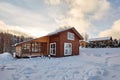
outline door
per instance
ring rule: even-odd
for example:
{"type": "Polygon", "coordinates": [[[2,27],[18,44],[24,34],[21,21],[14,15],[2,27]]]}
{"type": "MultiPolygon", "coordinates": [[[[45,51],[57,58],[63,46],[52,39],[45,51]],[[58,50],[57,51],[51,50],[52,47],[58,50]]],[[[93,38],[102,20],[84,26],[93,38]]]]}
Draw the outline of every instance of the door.
{"type": "Polygon", "coordinates": [[[64,43],[64,55],[72,55],[72,43],[64,43]]]}
{"type": "Polygon", "coordinates": [[[56,55],[56,43],[50,43],[50,55],[56,55]]]}

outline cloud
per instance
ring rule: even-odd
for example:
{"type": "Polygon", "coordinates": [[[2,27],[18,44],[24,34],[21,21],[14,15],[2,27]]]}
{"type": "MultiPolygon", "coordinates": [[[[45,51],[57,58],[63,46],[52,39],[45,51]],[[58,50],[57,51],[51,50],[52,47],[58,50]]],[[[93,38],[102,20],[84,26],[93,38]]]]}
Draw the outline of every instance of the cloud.
{"type": "Polygon", "coordinates": [[[114,38],[120,39],[120,19],[116,21],[115,21],[111,28],[104,31],[100,32],[99,36],[101,37],[108,36],[112,36],[114,38]]]}
{"type": "Polygon", "coordinates": [[[45,16],[38,12],[32,11],[25,8],[23,8],[19,6],[14,5],[6,2],[1,2],[0,5],[0,17],[4,18],[3,19],[2,21],[1,19],[1,23],[0,30],[5,32],[6,30],[12,33],[14,33],[18,34],[20,32],[21,32],[20,34],[24,34],[22,33],[28,34],[33,36],[38,37],[42,36],[48,33],[48,31],[52,31],[51,28],[56,25],[52,23],[49,18],[45,16]]]}
{"type": "Polygon", "coordinates": [[[31,27],[25,27],[24,25],[24,28],[20,26],[14,26],[8,25],[2,21],[0,21],[0,32],[5,32],[13,34],[20,36],[24,36],[29,37],[27,36],[34,37],[39,37],[45,35],[45,32],[47,35],[47,32],[41,29],[37,28],[38,29],[31,27]]]}
{"type": "MultiPolygon", "coordinates": [[[[62,7],[63,7],[62,10],[62,11],[60,9],[59,13],[60,12],[65,11],[63,12],[64,13],[56,17],[56,23],[60,25],[61,26],[72,26],[76,27],[79,31],[80,32],[84,32],[82,33],[86,32],[94,26],[92,23],[93,20],[99,20],[103,18],[109,9],[110,7],[110,3],[106,0],[59,0],[59,4],[63,4],[62,7]],[[64,7],[68,7],[67,9],[64,7]]],[[[51,3],[54,3],[55,0],[45,0],[49,2],[49,4],[50,4],[54,6],[55,5],[51,3]]],[[[61,6],[62,5],[59,5],[57,6],[61,6]]],[[[57,2],[56,6],[58,4],[57,2]]],[[[57,11],[56,13],[58,13],[57,11]]]]}
{"type": "Polygon", "coordinates": [[[0,16],[3,17],[4,17],[3,20],[5,22],[8,24],[12,25],[21,26],[30,27],[34,27],[39,28],[43,30],[48,30],[49,32],[50,28],[49,30],[50,25],[48,24],[51,24],[52,27],[53,24],[50,19],[51,18],[49,18],[43,14],[42,14],[39,12],[34,11],[26,9],[27,8],[23,8],[19,6],[18,6],[5,2],[1,2],[0,5],[0,16]],[[49,23],[50,21],[51,23],[49,23]]]}
{"type": "Polygon", "coordinates": [[[45,0],[45,3],[51,5],[59,5],[60,4],[60,0],[45,0]]]}
{"type": "Polygon", "coordinates": [[[94,15],[92,17],[93,19],[98,20],[104,17],[105,15],[106,17],[106,13],[109,11],[110,7],[110,3],[106,0],[94,0],[93,3],[94,1],[98,4],[95,5],[95,3],[93,7],[95,7],[94,12],[93,10],[94,15]]]}
{"type": "MultiPolygon", "coordinates": [[[[105,15],[110,6],[109,2],[106,0],[44,0],[45,4],[39,3],[43,5],[40,5],[34,6],[29,3],[33,0],[29,1],[23,0],[21,1],[25,1],[25,5],[16,5],[12,3],[6,2],[0,2],[0,17],[3,22],[11,28],[17,30],[15,27],[22,29],[22,31],[30,34],[40,36],[49,32],[53,31],[59,27],[64,26],[73,26],[81,33],[88,32],[89,29],[92,29],[90,28],[95,26],[92,23],[93,20],[97,20],[102,19],[105,15]],[[30,6],[27,6],[27,7],[31,8],[32,7],[32,10],[30,9],[26,8],[26,5],[26,4],[30,6]],[[34,9],[36,9],[36,10],[33,10],[34,9]],[[38,11],[37,9],[39,9],[38,11]]],[[[36,3],[35,1],[34,4],[36,3]]],[[[36,1],[38,0],[34,0],[36,1]]]]}
{"type": "Polygon", "coordinates": [[[28,25],[33,26],[39,25],[41,24],[37,21],[44,21],[44,16],[35,12],[33,12],[24,8],[22,8],[18,6],[13,5],[9,3],[3,2],[1,2],[0,5],[0,11],[1,11],[0,15],[5,16],[7,16],[5,17],[9,19],[10,17],[12,21],[13,20],[15,24],[15,22],[19,25],[25,25],[30,26],[28,25]],[[34,21],[33,20],[35,20],[34,23],[35,24],[31,23],[34,21]]]}
{"type": "MultiPolygon", "coordinates": [[[[6,24],[3,21],[0,21],[0,32],[7,32],[7,33],[16,34],[16,35],[21,36],[21,35],[28,36],[28,34],[27,33],[25,33],[25,30],[18,27],[18,26],[11,26],[6,24]]],[[[30,35],[29,36],[30,36],[30,35]]]]}

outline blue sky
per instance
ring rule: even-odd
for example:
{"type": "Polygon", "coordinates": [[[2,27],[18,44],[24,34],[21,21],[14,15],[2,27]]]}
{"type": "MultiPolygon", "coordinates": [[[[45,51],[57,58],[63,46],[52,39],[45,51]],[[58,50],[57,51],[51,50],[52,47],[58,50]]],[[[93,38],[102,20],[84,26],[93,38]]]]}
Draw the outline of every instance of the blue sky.
{"type": "Polygon", "coordinates": [[[120,0],[0,0],[0,28],[2,31],[9,30],[10,32],[14,31],[18,31],[30,34],[30,35],[38,37],[46,34],[55,30],[60,27],[69,26],[75,27],[81,34],[84,33],[88,33],[90,38],[108,36],[112,36],[115,38],[120,38],[120,0]]]}

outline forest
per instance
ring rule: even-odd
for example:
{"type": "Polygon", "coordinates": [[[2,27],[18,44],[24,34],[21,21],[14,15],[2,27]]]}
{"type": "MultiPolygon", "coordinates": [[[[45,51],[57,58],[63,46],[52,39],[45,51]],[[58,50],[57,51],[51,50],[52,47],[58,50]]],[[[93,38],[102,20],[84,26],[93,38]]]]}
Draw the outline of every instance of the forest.
{"type": "Polygon", "coordinates": [[[0,32],[0,54],[6,52],[12,53],[16,51],[15,50],[14,44],[25,41],[32,39],[32,37],[19,36],[8,33],[0,32]]]}

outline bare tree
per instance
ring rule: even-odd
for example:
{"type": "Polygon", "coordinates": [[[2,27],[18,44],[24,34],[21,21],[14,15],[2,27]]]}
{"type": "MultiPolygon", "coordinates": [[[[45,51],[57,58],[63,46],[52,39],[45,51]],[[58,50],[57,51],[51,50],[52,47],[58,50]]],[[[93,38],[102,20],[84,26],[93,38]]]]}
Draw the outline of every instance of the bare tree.
{"type": "Polygon", "coordinates": [[[84,41],[88,41],[89,35],[86,33],[82,33],[82,35],[84,39],[84,41]]]}
{"type": "Polygon", "coordinates": [[[0,33],[0,53],[6,52],[10,52],[10,53],[14,51],[15,51],[13,46],[11,45],[15,45],[13,44],[18,43],[26,40],[33,39],[31,37],[27,37],[27,38],[23,36],[18,36],[7,33],[0,33]]]}

